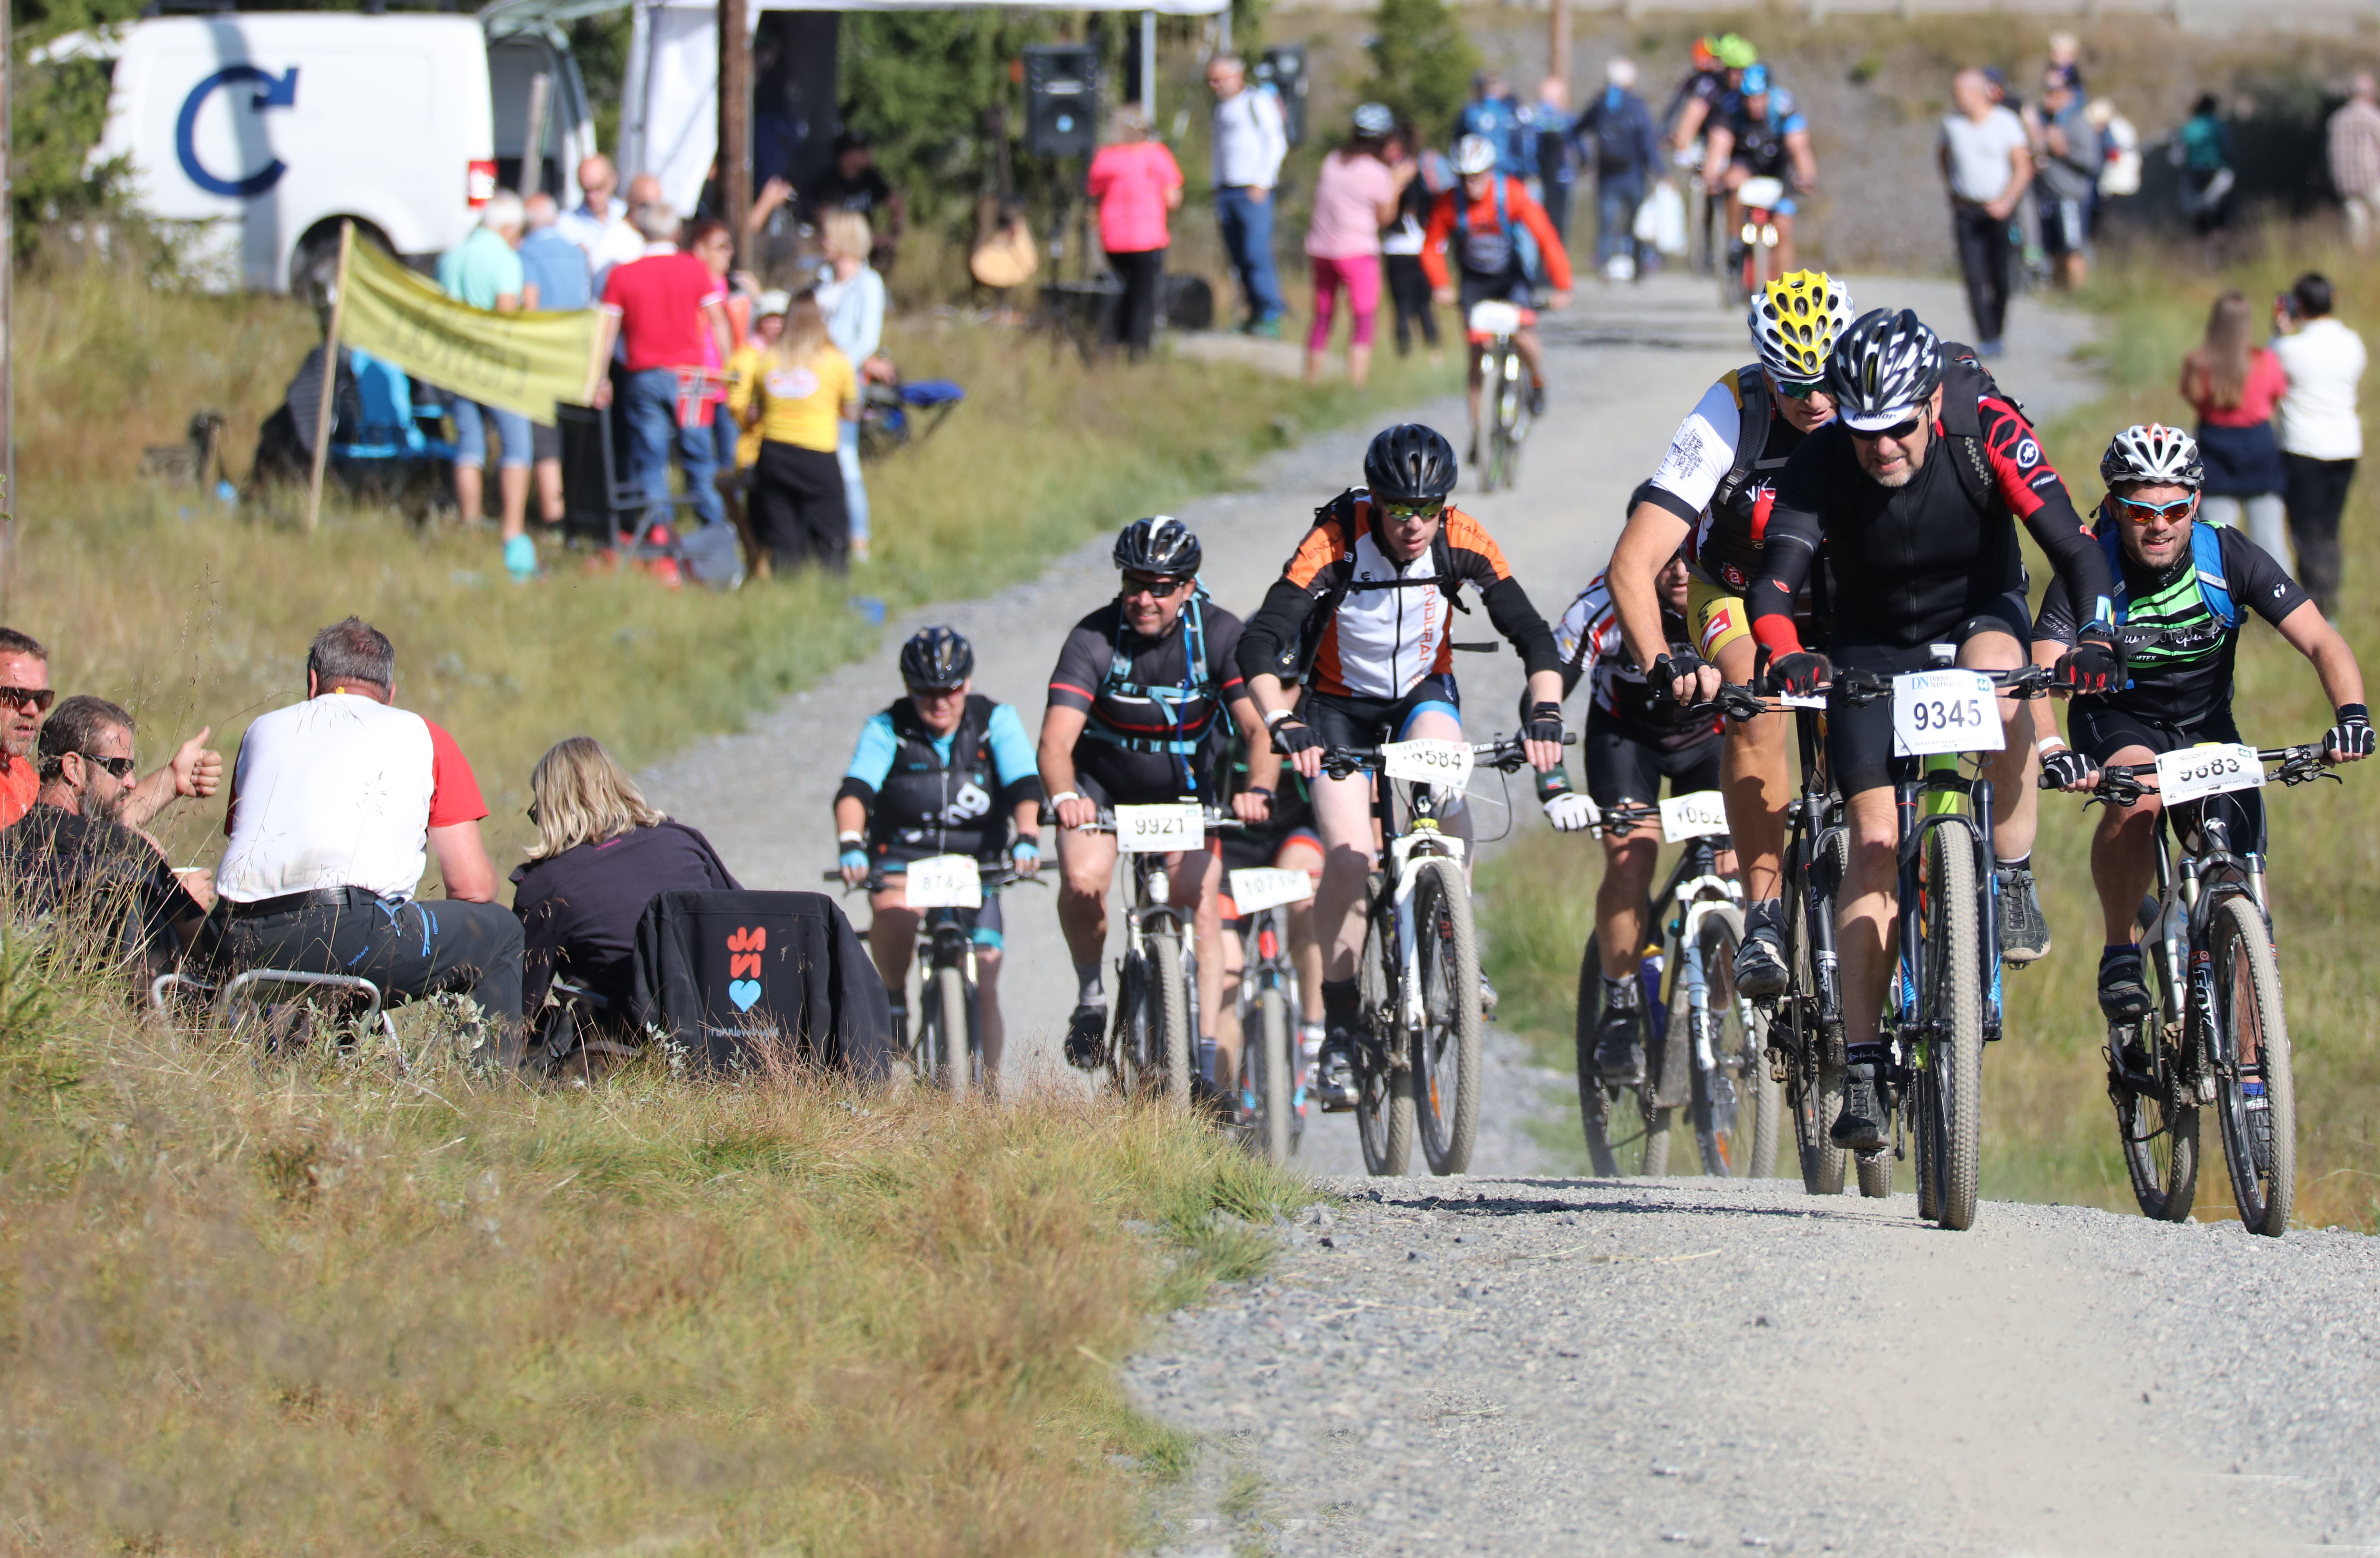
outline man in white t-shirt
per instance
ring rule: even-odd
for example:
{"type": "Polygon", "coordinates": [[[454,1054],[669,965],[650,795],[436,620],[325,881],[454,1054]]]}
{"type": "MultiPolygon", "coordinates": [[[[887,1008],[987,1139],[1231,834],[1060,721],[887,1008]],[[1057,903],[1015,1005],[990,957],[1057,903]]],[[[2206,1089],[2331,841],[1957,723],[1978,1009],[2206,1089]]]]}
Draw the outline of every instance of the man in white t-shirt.
{"type": "Polygon", "coordinates": [[[522,928],[513,913],[495,903],[496,879],[478,828],[487,812],[469,764],[445,730],[392,704],[395,653],[388,639],[352,616],[319,632],[309,653],[307,700],[262,715],[249,727],[236,762],[225,827],[230,842],[216,876],[218,960],[231,970],[257,968],[357,975],[370,980],[391,999],[447,992],[467,994],[482,1009],[505,1065],[517,1065],[520,1051],[522,928]],[[447,898],[424,904],[413,895],[432,855],[446,885],[447,898]]]}
{"type": "Polygon", "coordinates": [[[2029,137],[2019,116],[1994,101],[1990,82],[1981,69],[1968,68],[1954,77],[1952,94],[1956,111],[1943,118],[1937,153],[1951,200],[1954,235],[1977,332],[1974,345],[1980,357],[1999,354],[2010,286],[2010,219],[2034,176],[2029,137]]]}
{"type": "Polygon", "coordinates": [[[2325,275],[2308,272],[2277,303],[2272,347],[2286,372],[2289,387],[2277,405],[2276,420],[2286,475],[2285,505],[2298,563],[2297,578],[2327,618],[2335,619],[2341,570],[2339,520],[2363,444],[2358,404],[2360,382],[2368,363],[2361,335],[2333,316],[2333,286],[2325,275]]]}

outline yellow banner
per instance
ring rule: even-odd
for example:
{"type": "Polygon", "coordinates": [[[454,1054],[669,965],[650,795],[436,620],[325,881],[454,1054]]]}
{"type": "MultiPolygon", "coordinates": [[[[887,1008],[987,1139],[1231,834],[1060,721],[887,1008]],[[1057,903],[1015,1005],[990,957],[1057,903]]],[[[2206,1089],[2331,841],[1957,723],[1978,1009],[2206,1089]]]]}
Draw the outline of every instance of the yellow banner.
{"type": "Polygon", "coordinates": [[[603,371],[609,334],[600,310],[506,313],[478,310],[448,297],[433,284],[366,241],[350,240],[339,331],[340,344],[393,362],[413,376],[482,404],[524,413],[539,422],[552,422],[556,403],[589,405],[603,371]]]}

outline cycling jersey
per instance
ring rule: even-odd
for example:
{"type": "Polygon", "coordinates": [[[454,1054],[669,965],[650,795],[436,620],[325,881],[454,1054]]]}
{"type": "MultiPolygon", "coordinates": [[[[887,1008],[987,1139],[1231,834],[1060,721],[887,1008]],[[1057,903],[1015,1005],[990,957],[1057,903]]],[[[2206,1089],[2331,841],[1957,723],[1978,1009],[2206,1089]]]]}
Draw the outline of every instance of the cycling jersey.
{"type": "Polygon", "coordinates": [[[1127,803],[1153,803],[1211,791],[1215,762],[1223,749],[1227,707],[1246,697],[1236,658],[1244,628],[1238,617],[1196,594],[1165,635],[1148,639],[1126,626],[1120,605],[1104,605],[1077,622],[1066,639],[1049,685],[1049,704],[1084,712],[1087,721],[1074,755],[1078,771],[1097,779],[1109,797],[1127,803]]]}
{"type": "Polygon", "coordinates": [[[1414,561],[1398,566],[1378,541],[1368,493],[1355,488],[1323,507],[1240,639],[1239,666],[1245,674],[1272,673],[1286,683],[1306,678],[1320,694],[1401,700],[1426,677],[1451,674],[1451,618],[1463,585],[1475,585],[1494,626],[1520,652],[1528,672],[1559,669],[1552,635],[1512,573],[1500,549],[1475,519],[1451,505],[1445,510],[1437,540],[1414,561]]]}
{"type": "MultiPolygon", "coordinates": [[[[2247,608],[2275,626],[2311,599],[2279,563],[2239,530],[2200,521],[2192,527],[2192,545],[2170,568],[2154,572],[2117,546],[2116,638],[2123,649],[2128,684],[2119,692],[2073,699],[2075,715],[2103,707],[2187,732],[2230,707],[2235,651],[2247,608]]],[[[2072,647],[2082,626],[2062,577],[2046,590],[2033,632],[2034,639],[2072,647]]],[[[2114,542],[2102,519],[2103,552],[2114,542]]]]}
{"type": "MultiPolygon", "coordinates": [[[[1815,430],[1790,456],[1778,481],[1758,576],[1747,596],[1755,637],[1777,654],[1802,649],[1791,609],[1823,542],[1831,570],[1832,642],[1913,649],[1954,639],[1961,626],[2026,590],[2025,568],[2011,517],[2024,523],[2074,597],[2098,604],[2093,619],[2102,621],[2111,590],[2107,562],[2028,424],[2011,404],[1993,393],[1975,394],[1972,416],[1957,416],[1958,395],[1949,393],[1933,430],[1924,463],[1902,488],[1885,488],[1860,469],[1850,432],[1839,421],[1815,430]]],[[[1953,374],[1951,384],[1972,383],[1978,375],[1953,374]]]]}
{"type": "Polygon", "coordinates": [[[1448,262],[1450,239],[1455,239],[1454,260],[1466,276],[1502,277],[1514,268],[1520,248],[1515,236],[1516,224],[1534,237],[1548,283],[1557,291],[1570,291],[1572,277],[1561,237],[1544,211],[1518,181],[1500,176],[1491,179],[1488,195],[1472,201],[1466,187],[1460,184],[1439,198],[1433,209],[1420,258],[1433,287],[1452,285],[1448,262]]]}
{"type": "Polygon", "coordinates": [[[1009,844],[1009,819],[1017,805],[1040,797],[1035,749],[1014,707],[971,694],[953,732],[938,736],[921,722],[912,700],[905,697],[866,722],[838,796],[860,799],[868,817],[868,849],[872,864],[890,867],[940,854],[969,855],[988,863],[1001,858],[1009,844]]]}
{"type": "Polygon", "coordinates": [[[1696,575],[1738,595],[1746,590],[1759,569],[1765,533],[1770,521],[1777,475],[1807,436],[1777,410],[1759,364],[1745,365],[1713,383],[1677,429],[1658,469],[1638,496],[1693,526],[1687,543],[1689,562],[1696,575]],[[1747,457],[1745,444],[1755,444],[1747,457]]]}
{"type": "Polygon", "coordinates": [[[1751,115],[1742,91],[1730,92],[1715,110],[1715,116],[1730,130],[1734,140],[1730,162],[1745,166],[1753,175],[1785,178],[1791,164],[1785,143],[1787,135],[1807,131],[1808,125],[1791,91],[1774,84],[1768,89],[1765,114],[1757,119],[1751,115]]]}
{"type": "MultiPolygon", "coordinates": [[[[1721,722],[1714,712],[1692,712],[1649,685],[1643,673],[1629,661],[1605,574],[1599,572],[1570,606],[1554,631],[1567,696],[1583,677],[1591,677],[1591,705],[1631,738],[1670,752],[1695,747],[1719,734],[1721,722]]],[[[1688,644],[1690,627],[1684,616],[1663,602],[1662,628],[1665,644],[1688,644]]]]}

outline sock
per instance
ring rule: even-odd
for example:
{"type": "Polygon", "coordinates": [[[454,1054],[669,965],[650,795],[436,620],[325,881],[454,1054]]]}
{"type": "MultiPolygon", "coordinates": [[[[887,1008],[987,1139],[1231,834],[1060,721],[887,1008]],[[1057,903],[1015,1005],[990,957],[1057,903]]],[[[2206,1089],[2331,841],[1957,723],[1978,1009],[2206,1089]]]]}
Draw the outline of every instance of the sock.
{"type": "Polygon", "coordinates": [[[2129,960],[2138,961],[2142,955],[2140,945],[2135,943],[2107,943],[2104,945],[2100,962],[2103,970],[2111,963],[2129,960]]]}
{"type": "Polygon", "coordinates": [[[1356,979],[1336,980],[1326,980],[1321,983],[1326,1027],[1335,1029],[1353,1028],[1360,1016],[1360,996],[1356,979]]]}
{"type": "Polygon", "coordinates": [[[1767,932],[1769,938],[1781,944],[1784,918],[1784,904],[1781,897],[1752,900],[1747,904],[1745,913],[1747,936],[1767,932]]]}
{"type": "Polygon", "coordinates": [[[2025,856],[2013,859],[1998,859],[1996,863],[1999,870],[2006,872],[2030,870],[2032,853],[2028,852],[2025,856]]]}
{"type": "Polygon", "coordinates": [[[1625,977],[1616,980],[1607,975],[1603,977],[1603,991],[1605,1003],[1608,1007],[1621,1010],[1634,1010],[1639,1004],[1642,992],[1637,979],[1625,977]]]}
{"type": "Polygon", "coordinates": [[[1078,1004],[1104,1007],[1106,1004],[1103,984],[1103,968],[1101,962],[1095,961],[1088,963],[1076,963],[1075,967],[1078,980],[1078,1004]]]}

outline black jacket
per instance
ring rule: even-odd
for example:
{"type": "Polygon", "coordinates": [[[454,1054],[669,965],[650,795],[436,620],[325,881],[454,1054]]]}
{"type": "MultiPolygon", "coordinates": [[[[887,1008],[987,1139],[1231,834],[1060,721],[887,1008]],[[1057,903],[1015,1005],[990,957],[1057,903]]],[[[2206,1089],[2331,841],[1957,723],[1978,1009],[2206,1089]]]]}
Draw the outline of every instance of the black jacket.
{"type": "Polygon", "coordinates": [[[589,988],[605,1001],[602,1020],[610,1027],[624,1021],[632,993],[636,926],[654,895],[669,890],[738,889],[739,884],[706,838],[692,827],[667,820],[600,843],[583,843],[555,856],[523,865],[510,874],[516,888],[515,911],[524,924],[523,1016],[534,1022],[552,980],[556,975],[589,988]]]}
{"type": "Polygon", "coordinates": [[[813,892],[671,892],[654,897],[637,924],[631,1020],[675,1043],[698,1070],[735,1070],[780,1057],[827,1066],[862,1080],[881,1080],[892,1058],[889,998],[868,952],[834,899],[813,892]]]}

